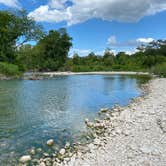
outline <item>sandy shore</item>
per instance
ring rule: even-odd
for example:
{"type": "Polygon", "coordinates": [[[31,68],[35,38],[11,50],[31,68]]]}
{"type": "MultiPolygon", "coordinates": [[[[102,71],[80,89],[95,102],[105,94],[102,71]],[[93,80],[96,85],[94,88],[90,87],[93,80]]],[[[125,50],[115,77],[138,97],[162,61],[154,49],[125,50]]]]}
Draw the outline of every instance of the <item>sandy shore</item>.
{"type": "Polygon", "coordinates": [[[153,79],[149,84],[149,94],[142,98],[138,98],[132,103],[128,106],[124,108],[119,108],[113,112],[115,113],[107,114],[108,119],[97,123],[105,123],[106,128],[103,136],[96,136],[94,142],[84,147],[80,147],[77,154],[74,155],[69,163],[64,162],[62,165],[79,166],[166,166],[166,79],[153,79]]]}
{"type": "Polygon", "coordinates": [[[118,72],[39,72],[35,74],[40,75],[52,76],[63,75],[85,75],[89,74],[87,75],[93,74],[91,75],[101,74],[116,75],[116,74],[127,75],[127,74],[130,75],[149,75],[149,73],[145,72],[130,72],[120,71],[118,72]]]}

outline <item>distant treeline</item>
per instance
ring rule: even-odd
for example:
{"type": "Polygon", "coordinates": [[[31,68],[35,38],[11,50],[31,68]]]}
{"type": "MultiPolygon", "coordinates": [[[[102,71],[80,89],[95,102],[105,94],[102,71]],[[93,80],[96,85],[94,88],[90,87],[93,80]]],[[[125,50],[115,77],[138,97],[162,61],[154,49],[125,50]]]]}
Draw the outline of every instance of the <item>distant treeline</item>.
{"type": "Polygon", "coordinates": [[[72,46],[72,39],[67,33],[66,29],[62,28],[58,30],[51,30],[47,33],[44,32],[41,25],[37,24],[33,19],[27,17],[26,11],[19,11],[14,13],[6,11],[0,11],[0,74],[10,76],[19,76],[23,73],[27,71],[72,71],[76,72],[99,71],[149,71],[162,76],[166,76],[166,41],[164,40],[153,41],[147,45],[142,45],[139,47],[137,52],[132,55],[129,55],[124,52],[119,52],[116,56],[108,49],[106,49],[104,55],[95,55],[93,52],[88,55],[84,57],[80,57],[78,54],[74,54],[72,58],[69,58],[68,55],[69,51],[72,46]],[[26,43],[30,41],[36,41],[37,44],[34,46],[26,43]]]}
{"type": "Polygon", "coordinates": [[[163,76],[166,76],[166,41],[164,40],[157,40],[159,41],[154,41],[150,43],[147,45],[142,45],[136,49],[139,50],[131,55],[129,55],[124,52],[120,52],[115,55],[108,50],[110,49],[106,49],[104,55],[100,56],[101,55],[95,55],[92,51],[88,56],[84,57],[79,57],[78,53],[74,55],[73,58],[68,59],[68,63],[66,64],[70,67],[69,69],[76,72],[85,71],[145,71],[152,72],[156,74],[159,74],[163,76]]]}

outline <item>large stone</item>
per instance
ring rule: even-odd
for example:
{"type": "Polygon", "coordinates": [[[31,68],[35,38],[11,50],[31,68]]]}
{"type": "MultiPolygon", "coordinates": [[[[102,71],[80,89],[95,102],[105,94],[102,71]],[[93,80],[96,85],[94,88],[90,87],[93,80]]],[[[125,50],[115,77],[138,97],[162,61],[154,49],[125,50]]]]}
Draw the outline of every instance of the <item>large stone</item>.
{"type": "Polygon", "coordinates": [[[19,161],[23,163],[25,163],[29,161],[31,161],[31,156],[29,155],[24,155],[26,156],[22,156],[19,161]]]}
{"type": "Polygon", "coordinates": [[[66,150],[62,148],[59,152],[60,155],[64,155],[66,151],[66,150]]]}
{"type": "Polygon", "coordinates": [[[55,140],[51,139],[47,141],[47,145],[49,146],[53,146],[54,145],[54,141],[55,140]]]}

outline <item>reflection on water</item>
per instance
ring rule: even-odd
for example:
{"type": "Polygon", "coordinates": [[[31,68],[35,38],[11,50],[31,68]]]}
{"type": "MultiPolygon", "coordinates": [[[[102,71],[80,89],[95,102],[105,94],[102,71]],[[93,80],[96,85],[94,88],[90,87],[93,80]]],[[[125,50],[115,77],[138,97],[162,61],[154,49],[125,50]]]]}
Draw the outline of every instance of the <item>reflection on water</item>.
{"type": "Polygon", "coordinates": [[[19,156],[25,153],[28,148],[35,147],[41,147],[46,148],[45,143],[47,139],[51,138],[55,139],[57,144],[62,145],[68,140],[72,141],[76,141],[80,139],[80,135],[86,130],[84,123],[84,118],[94,118],[101,107],[111,107],[115,104],[123,105],[128,104],[130,99],[141,94],[139,87],[139,84],[146,79],[138,77],[114,75],[116,76],[102,75],[78,75],[76,76],[59,76],[53,79],[34,81],[22,80],[4,81],[0,81],[0,163],[5,163],[5,160],[11,160],[17,155],[19,156]]]}

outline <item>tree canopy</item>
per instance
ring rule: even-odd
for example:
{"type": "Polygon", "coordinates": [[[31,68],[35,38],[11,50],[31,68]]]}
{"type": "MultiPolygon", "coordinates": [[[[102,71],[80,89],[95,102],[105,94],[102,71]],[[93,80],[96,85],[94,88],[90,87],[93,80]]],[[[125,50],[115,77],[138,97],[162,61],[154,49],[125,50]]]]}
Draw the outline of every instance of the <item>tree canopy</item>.
{"type": "Polygon", "coordinates": [[[39,25],[32,19],[28,17],[27,16],[26,11],[22,10],[15,13],[10,12],[6,11],[0,11],[0,56],[0,61],[4,61],[6,62],[13,63],[15,59],[15,52],[18,47],[26,42],[33,40],[37,41],[38,40],[42,38],[44,34],[42,30],[42,27],[39,25]]]}

